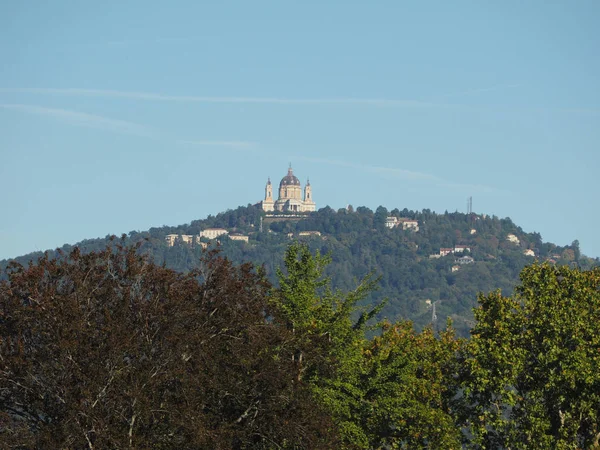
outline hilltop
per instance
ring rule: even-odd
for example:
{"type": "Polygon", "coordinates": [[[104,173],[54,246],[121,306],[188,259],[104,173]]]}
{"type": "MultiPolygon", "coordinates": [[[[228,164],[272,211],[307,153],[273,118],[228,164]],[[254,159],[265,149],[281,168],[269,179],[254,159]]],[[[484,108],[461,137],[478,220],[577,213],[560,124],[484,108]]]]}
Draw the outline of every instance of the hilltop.
{"type": "MultiPolygon", "coordinates": [[[[501,289],[505,295],[511,295],[522,268],[536,259],[559,265],[576,265],[584,269],[600,265],[600,261],[581,255],[577,240],[565,247],[542,241],[540,233],[524,231],[510,219],[480,214],[447,213],[439,214],[426,209],[419,211],[379,208],[375,211],[363,207],[334,210],[328,206],[315,212],[292,217],[277,213],[266,215],[258,205],[247,205],[183,225],[152,228],[147,231],[131,231],[124,238],[127,244],[142,242],[141,250],[157,263],[179,271],[188,271],[196,265],[203,250],[218,245],[224,255],[236,263],[247,261],[264,266],[267,276],[274,282],[276,269],[283,265],[283,255],[290,242],[297,239],[305,241],[311,249],[331,254],[333,262],[328,268],[328,275],[336,289],[348,289],[369,272],[381,277],[378,290],[370,295],[367,301],[374,302],[387,298],[388,302],[381,314],[391,319],[411,319],[419,329],[432,321],[435,308],[436,326],[443,325],[447,317],[452,318],[459,333],[466,336],[473,320],[472,308],[476,305],[478,293],[501,289]]],[[[84,252],[103,249],[111,241],[108,237],[86,240],[75,244],[84,252]]],[[[40,251],[16,258],[17,262],[24,264],[41,256],[40,251]]],[[[0,268],[6,268],[8,261],[0,262],[0,268]]],[[[65,245],[62,250],[67,251],[73,246],[65,245]]]]}

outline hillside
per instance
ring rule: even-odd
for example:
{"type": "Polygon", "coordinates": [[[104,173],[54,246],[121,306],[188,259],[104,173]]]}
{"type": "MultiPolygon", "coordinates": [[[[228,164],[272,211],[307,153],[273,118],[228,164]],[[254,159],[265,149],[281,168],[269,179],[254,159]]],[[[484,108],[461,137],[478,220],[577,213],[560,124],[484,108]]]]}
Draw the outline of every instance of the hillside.
{"type": "MultiPolygon", "coordinates": [[[[266,217],[259,208],[250,205],[175,227],[165,226],[142,232],[132,231],[124,238],[128,244],[143,241],[142,251],[152,257],[155,262],[180,271],[187,271],[196,265],[203,248],[215,246],[218,240],[223,254],[235,262],[249,261],[263,266],[273,282],[276,269],[282,266],[284,251],[293,239],[303,240],[314,250],[331,254],[333,262],[328,269],[334,287],[342,290],[350,288],[370,271],[381,277],[379,290],[371,294],[369,302],[379,302],[387,297],[388,303],[381,314],[391,319],[409,318],[420,328],[432,321],[432,304],[435,304],[436,326],[444,324],[447,317],[451,317],[460,334],[467,335],[473,316],[472,309],[476,304],[477,293],[500,289],[507,295],[511,295],[522,268],[537,258],[558,265],[576,265],[587,270],[600,262],[580,254],[577,240],[569,246],[562,247],[543,241],[539,233],[527,233],[507,218],[473,214],[451,213],[437,214],[431,211],[388,210],[381,206],[374,212],[365,207],[341,209],[337,211],[327,207],[310,214],[288,220],[281,217],[266,217]],[[230,233],[211,240],[205,237],[195,238],[203,231],[211,228],[223,228],[230,233]],[[418,231],[402,223],[417,220],[418,231]],[[248,236],[248,241],[233,240],[235,235],[248,236]],[[177,235],[170,244],[167,235],[177,235]],[[185,236],[190,236],[190,242],[185,242],[185,236]]],[[[86,240],[76,244],[84,251],[100,250],[109,243],[109,236],[105,238],[86,240]]],[[[23,265],[41,254],[32,253],[15,259],[23,265]]],[[[0,268],[5,269],[9,261],[1,261],[0,268]]],[[[62,249],[67,252],[72,246],[65,245],[62,249]]]]}

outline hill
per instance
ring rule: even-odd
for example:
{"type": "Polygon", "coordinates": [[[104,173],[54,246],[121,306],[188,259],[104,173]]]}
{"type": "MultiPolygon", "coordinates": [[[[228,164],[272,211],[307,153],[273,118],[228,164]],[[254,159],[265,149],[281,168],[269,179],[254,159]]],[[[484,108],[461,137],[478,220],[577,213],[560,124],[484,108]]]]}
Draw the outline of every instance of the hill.
{"type": "MultiPolygon", "coordinates": [[[[429,210],[416,211],[380,208],[375,211],[362,207],[336,210],[326,207],[313,213],[290,218],[279,215],[268,217],[256,206],[248,205],[184,225],[156,227],[144,232],[133,231],[124,237],[126,243],[144,242],[141,249],[157,263],[184,272],[196,266],[204,247],[218,245],[225,256],[237,263],[248,260],[263,267],[273,282],[276,269],[283,266],[283,253],[292,240],[299,239],[306,242],[312,250],[331,254],[333,262],[327,269],[335,288],[343,290],[355,285],[356,281],[371,272],[380,277],[379,290],[371,294],[367,301],[378,302],[387,297],[388,302],[381,314],[393,320],[404,318],[412,320],[418,329],[431,322],[435,311],[436,325],[442,324],[450,316],[460,334],[467,335],[472,322],[477,293],[501,289],[505,295],[511,295],[521,270],[537,258],[558,265],[576,265],[585,270],[600,264],[600,260],[580,255],[578,241],[563,247],[543,241],[539,233],[527,233],[509,219],[479,214],[448,213],[438,214],[429,210]],[[199,236],[201,232],[211,228],[221,228],[228,231],[214,240],[199,236]],[[247,236],[249,241],[235,240],[236,235],[247,236]],[[410,227],[410,222],[418,224],[418,231],[410,227]],[[168,235],[176,235],[168,242],[168,235]]],[[[76,244],[84,252],[103,249],[111,241],[108,237],[86,240],[76,244]]],[[[15,259],[23,264],[36,259],[42,253],[33,253],[15,259]]],[[[6,260],[0,262],[0,268],[5,269],[8,264],[6,260]]],[[[68,251],[73,247],[66,244],[61,250],[68,251]]]]}

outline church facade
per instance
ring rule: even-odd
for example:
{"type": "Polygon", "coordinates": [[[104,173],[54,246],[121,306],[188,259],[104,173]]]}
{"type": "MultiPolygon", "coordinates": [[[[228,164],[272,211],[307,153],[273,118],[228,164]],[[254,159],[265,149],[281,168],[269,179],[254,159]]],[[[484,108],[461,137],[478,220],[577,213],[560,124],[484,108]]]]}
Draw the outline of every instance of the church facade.
{"type": "Polygon", "coordinates": [[[261,202],[262,210],[269,212],[275,211],[284,212],[311,212],[316,210],[316,206],[313,200],[311,186],[308,180],[305,186],[303,195],[301,184],[299,180],[293,173],[292,167],[290,165],[287,175],[283,177],[279,185],[278,199],[275,201],[273,198],[273,188],[269,177],[265,190],[265,199],[261,202]]]}

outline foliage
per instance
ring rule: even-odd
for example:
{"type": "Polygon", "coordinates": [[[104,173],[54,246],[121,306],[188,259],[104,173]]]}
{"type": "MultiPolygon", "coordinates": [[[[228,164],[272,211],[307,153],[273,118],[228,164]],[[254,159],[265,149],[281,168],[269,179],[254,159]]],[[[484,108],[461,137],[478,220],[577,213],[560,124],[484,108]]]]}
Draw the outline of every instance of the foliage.
{"type": "MultiPolygon", "coordinates": [[[[389,299],[381,313],[392,320],[411,320],[420,331],[432,322],[427,300],[433,302],[441,300],[436,311],[441,323],[450,316],[458,335],[466,337],[473,322],[472,308],[476,306],[477,293],[501,289],[505,295],[511,295],[521,270],[535,259],[523,254],[524,249],[533,249],[540,260],[553,259],[557,265],[567,264],[587,269],[600,262],[580,254],[578,241],[564,247],[543,242],[539,233],[526,233],[510,220],[491,216],[456,213],[437,214],[429,210],[415,211],[378,207],[375,212],[363,206],[335,211],[328,207],[306,215],[301,220],[270,222],[258,206],[248,205],[184,225],[160,227],[141,232],[131,231],[126,239],[128,244],[142,243],[140,250],[155,262],[181,272],[195,270],[203,250],[198,244],[187,245],[180,242],[169,248],[164,241],[167,234],[196,234],[209,227],[224,227],[230,231],[249,235],[249,243],[236,242],[223,238],[218,245],[222,254],[237,264],[248,261],[265,268],[265,272],[271,283],[277,280],[276,269],[284,264],[284,255],[290,240],[287,233],[309,245],[311,251],[331,255],[331,264],[325,267],[324,274],[330,278],[332,288],[349,291],[369,272],[379,276],[378,290],[367,294],[364,303],[379,304],[384,297],[389,299]],[[475,264],[461,266],[456,274],[450,271],[455,262],[455,255],[430,260],[429,255],[439,252],[440,247],[452,247],[458,244],[470,245],[475,264]],[[417,220],[420,228],[418,232],[398,228],[388,229],[384,224],[387,214],[417,220]],[[320,231],[322,237],[298,237],[300,231],[320,231]],[[521,239],[518,245],[505,240],[509,232],[521,239]]],[[[82,252],[101,251],[110,242],[108,238],[92,239],[79,243],[82,252]]],[[[23,265],[42,254],[36,254],[18,258],[23,265]]],[[[68,253],[73,247],[66,246],[62,249],[68,253]]],[[[0,268],[8,263],[0,262],[0,268]]]]}
{"type": "Polygon", "coordinates": [[[600,435],[600,270],[582,271],[565,266],[557,267],[536,264],[525,268],[521,275],[522,284],[511,299],[496,292],[479,298],[480,308],[475,312],[476,322],[467,350],[464,365],[465,406],[468,413],[468,428],[473,435],[472,448],[572,449],[583,448],[597,448],[600,435]]]}
{"type": "Polygon", "coordinates": [[[335,448],[336,437],[330,421],[311,397],[306,385],[298,381],[299,368],[292,360],[290,350],[297,347],[294,335],[275,322],[267,320],[269,283],[248,264],[237,267],[213,254],[207,255],[198,270],[184,275],[145,261],[134,248],[127,249],[118,244],[97,253],[82,254],[77,250],[57,259],[45,257],[28,267],[12,264],[7,272],[10,280],[0,283],[0,440],[2,448],[199,448],[335,448]]]}
{"type": "Polygon", "coordinates": [[[382,335],[369,342],[364,351],[365,357],[362,379],[368,410],[363,412],[364,427],[369,430],[370,448],[424,448],[447,449],[460,448],[460,433],[452,413],[452,402],[459,389],[455,375],[458,369],[456,355],[463,342],[454,338],[454,331],[450,325],[437,338],[430,327],[417,334],[409,321],[395,324],[385,324],[382,335]]]}
{"type": "Polygon", "coordinates": [[[371,306],[365,302],[377,283],[370,275],[348,292],[335,289],[327,271],[334,256],[311,250],[311,242],[291,244],[285,254],[284,269],[278,271],[279,287],[271,286],[263,272],[246,263],[238,267],[214,252],[205,253],[197,268],[184,274],[153,264],[140,255],[140,246],[127,248],[115,240],[103,251],[84,254],[77,249],[57,258],[47,255],[27,267],[12,262],[7,271],[7,280],[0,283],[0,443],[3,448],[275,448],[496,449],[559,449],[600,448],[600,268],[584,271],[564,265],[534,264],[521,271],[521,284],[509,298],[498,291],[480,296],[470,341],[458,340],[450,323],[442,331],[430,326],[417,332],[410,321],[376,321],[383,305],[371,306]]]}
{"type": "Polygon", "coordinates": [[[456,384],[453,379],[455,356],[460,344],[454,337],[453,329],[449,328],[437,339],[430,328],[421,333],[415,333],[410,322],[403,322],[392,325],[387,323],[376,326],[380,334],[370,338],[367,332],[375,329],[368,325],[383,305],[370,309],[361,308],[358,303],[375,284],[369,276],[354,290],[345,294],[333,291],[323,273],[329,258],[316,253],[314,257],[306,245],[292,244],[285,255],[286,273],[279,271],[280,287],[274,293],[274,301],[285,321],[294,332],[302,337],[300,341],[320,345],[319,360],[306,358],[302,349],[297,352],[303,363],[304,378],[312,387],[316,397],[329,410],[340,429],[347,447],[370,448],[414,448],[419,445],[434,448],[451,448],[458,445],[460,435],[449,412],[449,402],[456,393],[456,384]]]}

